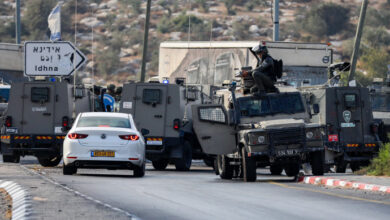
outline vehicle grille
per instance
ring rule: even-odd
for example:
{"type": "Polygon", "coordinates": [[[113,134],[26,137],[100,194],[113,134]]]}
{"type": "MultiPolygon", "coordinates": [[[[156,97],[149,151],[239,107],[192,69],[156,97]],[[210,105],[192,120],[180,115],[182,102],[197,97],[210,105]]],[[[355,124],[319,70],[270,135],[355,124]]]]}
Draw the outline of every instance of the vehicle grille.
{"type": "Polygon", "coordinates": [[[305,132],[303,128],[296,128],[292,129],[288,129],[280,130],[270,131],[270,138],[274,146],[279,145],[281,145],[302,144],[305,140],[305,132]]]}

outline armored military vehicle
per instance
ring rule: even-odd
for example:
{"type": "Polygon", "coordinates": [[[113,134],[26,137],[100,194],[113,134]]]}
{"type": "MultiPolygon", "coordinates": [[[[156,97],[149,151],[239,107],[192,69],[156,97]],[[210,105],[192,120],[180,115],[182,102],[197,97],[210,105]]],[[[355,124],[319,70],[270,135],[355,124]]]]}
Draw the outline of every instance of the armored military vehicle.
{"type": "Polygon", "coordinates": [[[353,171],[357,170],[363,165],[367,165],[371,159],[375,156],[381,143],[378,136],[379,124],[373,118],[370,98],[368,89],[360,87],[329,87],[326,85],[321,87],[301,88],[310,106],[319,105],[321,110],[319,114],[313,115],[312,122],[320,124],[326,127],[325,131],[326,135],[324,139],[325,149],[325,163],[327,166],[336,165],[336,172],[345,173],[348,162],[353,171]]]}
{"type": "Polygon", "coordinates": [[[73,110],[73,101],[75,98],[75,111],[76,115],[80,112],[91,111],[93,104],[91,100],[93,94],[88,90],[82,87],[74,87],[66,81],[58,82],[54,82],[46,81],[35,81],[15,83],[11,87],[8,106],[2,117],[4,122],[1,129],[1,150],[4,162],[19,162],[20,156],[33,155],[37,157],[39,162],[42,166],[56,166],[61,161],[62,153],[62,144],[67,131],[71,127],[73,110]]]}
{"type": "Polygon", "coordinates": [[[390,71],[387,78],[385,81],[380,78],[375,78],[371,86],[369,87],[373,113],[374,120],[376,120],[379,125],[379,135],[380,139],[384,142],[388,142],[389,138],[388,134],[390,133],[390,75],[390,71]]]}
{"type": "MultiPolygon", "coordinates": [[[[277,175],[282,174],[283,168],[288,176],[296,176],[299,172],[301,164],[307,162],[311,163],[313,175],[323,175],[323,128],[319,124],[311,123],[309,118],[312,114],[307,107],[304,99],[296,89],[289,87],[279,87],[280,93],[269,93],[259,97],[236,90],[234,83],[229,90],[221,90],[217,91],[218,100],[213,104],[192,105],[193,127],[202,148],[205,153],[212,155],[217,155],[216,168],[222,179],[231,179],[235,177],[243,177],[245,181],[255,181],[257,177],[255,168],[269,166],[271,173],[277,175]]],[[[314,114],[318,113],[316,108],[314,114]]]]}
{"type": "Polygon", "coordinates": [[[203,153],[195,136],[192,129],[192,118],[190,105],[209,102],[210,98],[207,94],[211,93],[213,88],[199,85],[184,85],[184,80],[180,79],[177,84],[151,83],[132,83],[124,84],[121,96],[120,112],[129,113],[133,115],[136,125],[140,129],[147,129],[151,132],[145,137],[146,143],[146,158],[151,160],[154,168],[160,170],[164,170],[169,163],[174,163],[177,170],[185,171],[190,169],[192,159],[204,159],[209,166],[213,164],[212,159],[203,153]]]}

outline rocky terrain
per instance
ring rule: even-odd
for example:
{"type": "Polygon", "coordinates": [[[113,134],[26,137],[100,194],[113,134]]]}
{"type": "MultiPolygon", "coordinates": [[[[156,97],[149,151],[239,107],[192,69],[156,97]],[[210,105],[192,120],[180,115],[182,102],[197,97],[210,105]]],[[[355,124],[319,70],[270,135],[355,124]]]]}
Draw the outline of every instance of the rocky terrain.
{"type": "MultiPolygon", "coordinates": [[[[142,41],[145,16],[146,1],[128,0],[78,0],[77,16],[74,8],[75,0],[67,0],[63,6],[62,22],[63,30],[63,40],[68,40],[74,42],[88,55],[89,61],[84,69],[82,77],[89,76],[94,72],[101,79],[102,83],[106,81],[115,83],[135,79],[140,70],[142,51],[142,41]],[[74,35],[75,23],[77,23],[76,38],[74,35]]],[[[214,41],[231,40],[271,40],[272,34],[272,1],[260,0],[247,1],[211,0],[189,0],[185,1],[169,0],[161,0],[152,2],[151,13],[151,23],[149,35],[148,62],[147,71],[150,76],[158,74],[158,46],[161,41],[196,40],[214,41]]],[[[280,0],[280,40],[285,41],[314,42],[331,42],[336,51],[338,60],[348,58],[352,40],[356,28],[361,0],[323,0],[304,0],[286,1],[280,0]],[[329,3],[334,3],[343,7],[348,16],[348,22],[342,30],[324,35],[311,33],[305,30],[306,22],[310,10],[320,4],[329,3]]],[[[14,38],[3,30],[13,22],[15,0],[0,0],[0,38],[2,42],[14,42],[14,38]]],[[[376,16],[383,11],[389,1],[383,0],[371,0],[369,7],[371,11],[378,12],[372,15],[376,16]]],[[[34,37],[30,30],[30,35],[23,35],[22,40],[47,40],[48,33],[34,37]]],[[[42,0],[30,0],[22,5],[22,19],[30,11],[28,2],[42,2],[42,0]]],[[[390,38],[390,33],[388,25],[385,29],[386,41],[390,38]]]]}

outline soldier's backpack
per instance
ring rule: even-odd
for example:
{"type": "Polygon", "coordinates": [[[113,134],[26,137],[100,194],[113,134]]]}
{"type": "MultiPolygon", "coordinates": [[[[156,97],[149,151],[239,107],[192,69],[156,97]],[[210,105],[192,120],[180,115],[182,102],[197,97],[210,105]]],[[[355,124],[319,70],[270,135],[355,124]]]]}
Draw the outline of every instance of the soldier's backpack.
{"type": "Polygon", "coordinates": [[[274,74],[279,80],[282,77],[283,73],[283,62],[280,58],[280,60],[273,59],[274,65],[274,74]]]}

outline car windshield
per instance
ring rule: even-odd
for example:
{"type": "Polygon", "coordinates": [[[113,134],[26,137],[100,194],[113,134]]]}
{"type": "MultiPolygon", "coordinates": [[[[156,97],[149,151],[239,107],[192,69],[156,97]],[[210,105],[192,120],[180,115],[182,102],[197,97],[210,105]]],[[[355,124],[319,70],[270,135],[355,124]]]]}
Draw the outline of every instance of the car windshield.
{"type": "Polygon", "coordinates": [[[81,117],[78,122],[77,127],[108,127],[127,128],[131,128],[129,119],[128,118],[116,117],[106,117],[92,116],[89,116],[85,117],[81,117]]]}
{"type": "Polygon", "coordinates": [[[304,107],[302,102],[301,97],[297,92],[293,94],[289,94],[271,95],[259,98],[253,97],[245,97],[238,99],[240,110],[241,116],[248,117],[258,116],[271,115],[281,113],[292,114],[302,112],[304,112],[304,107]]]}
{"type": "Polygon", "coordinates": [[[390,112],[390,96],[384,95],[373,95],[371,96],[372,100],[372,107],[373,111],[390,112]]]}

